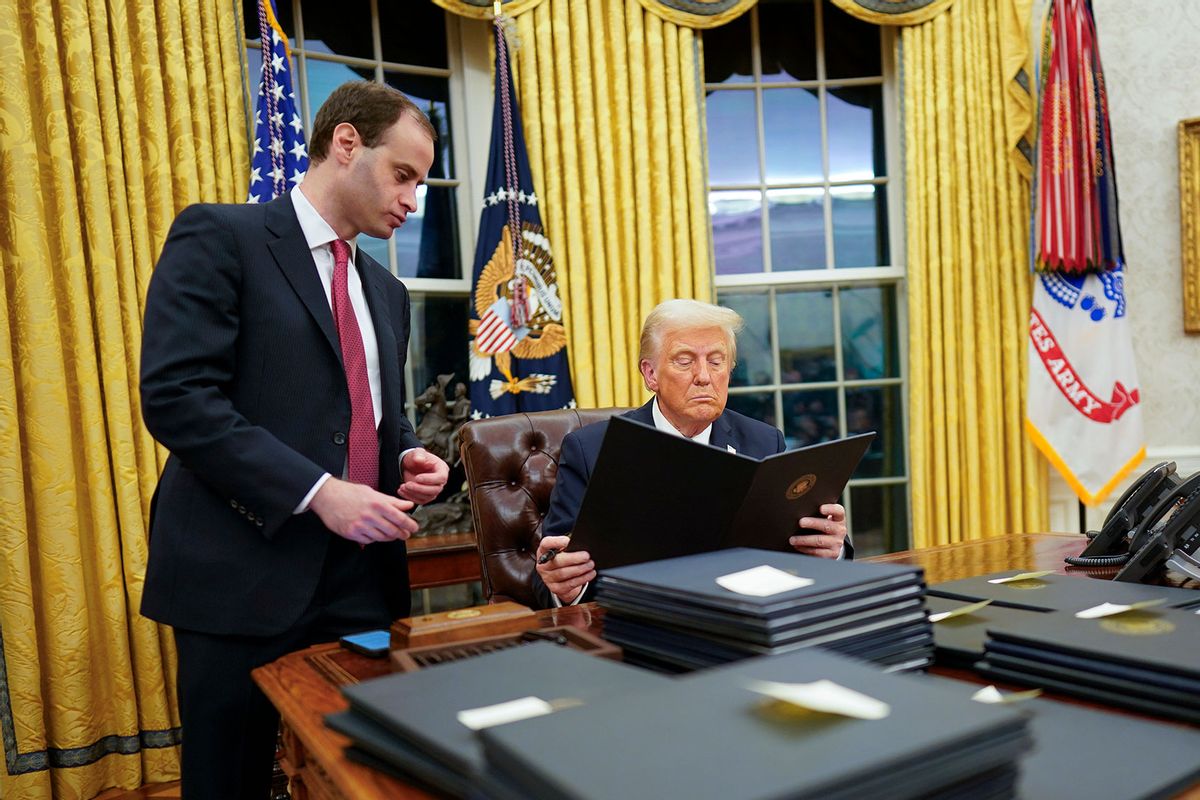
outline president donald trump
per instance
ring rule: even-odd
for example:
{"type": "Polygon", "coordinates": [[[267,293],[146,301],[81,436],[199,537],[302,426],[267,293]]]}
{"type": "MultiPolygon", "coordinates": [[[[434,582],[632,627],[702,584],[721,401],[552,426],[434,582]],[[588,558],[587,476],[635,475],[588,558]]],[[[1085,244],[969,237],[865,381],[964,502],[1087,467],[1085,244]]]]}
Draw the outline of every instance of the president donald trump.
{"type": "MultiPolygon", "coordinates": [[[[647,404],[624,415],[662,430],[703,444],[761,458],[783,451],[786,445],[780,430],[726,408],[730,375],[736,359],[736,335],[744,323],[734,310],[693,300],[674,299],[663,302],[646,317],[640,340],[639,368],[647,388],[656,395],[647,404]]],[[[557,479],[538,550],[533,589],[543,607],[573,604],[590,598],[589,588],[597,573],[588,551],[566,549],[607,428],[607,421],[581,428],[564,438],[557,479]]],[[[827,504],[820,507],[821,517],[800,517],[797,532],[788,542],[800,553],[825,558],[853,558],[853,548],[847,536],[844,508],[839,504],[827,504]]]]}

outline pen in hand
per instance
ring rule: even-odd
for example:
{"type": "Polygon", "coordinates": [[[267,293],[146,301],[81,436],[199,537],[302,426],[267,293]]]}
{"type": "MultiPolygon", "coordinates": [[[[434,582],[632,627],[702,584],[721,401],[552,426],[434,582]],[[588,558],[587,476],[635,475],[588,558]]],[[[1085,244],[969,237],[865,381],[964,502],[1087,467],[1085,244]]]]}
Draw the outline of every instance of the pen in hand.
{"type": "Polygon", "coordinates": [[[552,548],[543,553],[537,560],[537,565],[544,565],[557,556],[559,551],[552,548]]]}

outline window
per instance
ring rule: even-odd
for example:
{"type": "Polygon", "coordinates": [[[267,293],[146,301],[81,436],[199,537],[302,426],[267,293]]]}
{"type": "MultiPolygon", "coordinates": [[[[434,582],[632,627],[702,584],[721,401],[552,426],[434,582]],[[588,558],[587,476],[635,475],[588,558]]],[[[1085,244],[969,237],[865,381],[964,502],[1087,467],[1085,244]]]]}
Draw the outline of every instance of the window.
{"type": "MultiPolygon", "coordinates": [[[[412,294],[411,348],[405,374],[409,402],[441,373],[454,373],[456,381],[467,381],[467,329],[470,261],[474,247],[472,197],[465,185],[466,145],[456,115],[465,107],[458,20],[431,3],[400,4],[370,0],[341,0],[336,4],[315,0],[276,0],[277,19],[290,41],[294,85],[307,139],[317,110],[335,88],[350,79],[381,80],[405,93],[426,112],[438,131],[438,143],[429,177],[419,196],[419,207],[388,241],[360,235],[359,246],[402,279],[412,294]]],[[[243,0],[246,42],[248,100],[252,118],[256,105],[261,58],[257,0],[243,0]]]]}
{"type": "Polygon", "coordinates": [[[858,552],[865,555],[907,548],[908,521],[902,338],[903,252],[897,241],[900,187],[888,170],[897,166],[894,85],[886,36],[880,28],[856,21],[826,0],[763,1],[738,20],[704,34],[710,208],[718,302],[738,311],[746,321],[731,382],[729,407],[780,427],[790,448],[800,447],[871,429],[878,434],[844,497],[858,552]]]}

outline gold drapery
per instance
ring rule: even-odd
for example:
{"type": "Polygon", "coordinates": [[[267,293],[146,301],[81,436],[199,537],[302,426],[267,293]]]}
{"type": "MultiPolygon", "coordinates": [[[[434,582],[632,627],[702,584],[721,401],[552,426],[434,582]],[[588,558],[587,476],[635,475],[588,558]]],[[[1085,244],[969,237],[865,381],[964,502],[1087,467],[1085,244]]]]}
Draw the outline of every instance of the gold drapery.
{"type": "Polygon", "coordinates": [[[177,210],[194,201],[237,201],[245,198],[247,153],[240,67],[241,29],[235,4],[227,0],[78,0],[41,3],[0,0],[0,159],[0,257],[4,270],[0,301],[0,422],[0,711],[6,765],[0,773],[0,795],[15,798],[90,797],[109,786],[130,787],[177,777],[179,726],[174,689],[174,651],[169,632],[138,615],[147,550],[146,521],[162,455],[141,424],[137,385],[143,297],[154,261],[177,210]]]}
{"type": "MultiPolygon", "coordinates": [[[[759,0],[638,0],[647,11],[670,23],[695,29],[707,29],[720,26],[736,18],[752,7],[759,0]]],[[[492,20],[494,12],[494,0],[432,0],[436,5],[450,12],[470,18],[492,20]]],[[[516,17],[540,5],[544,0],[501,0],[501,13],[511,17],[516,17]]],[[[948,2],[951,0],[935,0],[935,2],[948,2]]]]}
{"type": "Polygon", "coordinates": [[[1026,325],[1032,285],[1026,259],[1029,205],[1027,189],[1010,160],[1005,113],[1001,36],[1001,9],[989,0],[960,0],[947,12],[922,25],[902,29],[909,316],[910,446],[913,546],[921,547],[1005,533],[1044,530],[1047,524],[1045,464],[1023,433],[1026,368],[1026,325]]]}
{"type": "Polygon", "coordinates": [[[548,0],[517,18],[519,45],[515,52],[514,71],[532,172],[563,295],[573,384],[580,407],[636,405],[647,397],[636,371],[640,322],[659,301],[674,297],[713,299],[703,129],[702,68],[698,36],[690,29],[665,22],[631,0],[594,3],[548,0]]]}
{"type": "Polygon", "coordinates": [[[857,19],[879,25],[906,26],[924,23],[947,10],[955,0],[831,0],[833,4],[857,19]]]}

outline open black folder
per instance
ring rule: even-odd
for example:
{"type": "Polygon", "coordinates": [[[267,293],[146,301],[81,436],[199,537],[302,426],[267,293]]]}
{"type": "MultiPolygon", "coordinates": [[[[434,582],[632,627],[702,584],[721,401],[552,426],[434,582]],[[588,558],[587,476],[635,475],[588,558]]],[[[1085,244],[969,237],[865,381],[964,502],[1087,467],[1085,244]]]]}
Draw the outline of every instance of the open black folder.
{"type": "Polygon", "coordinates": [[[797,532],[797,519],[817,515],[821,504],[835,503],[876,433],[872,432],[768,456],[762,460],[689,441],[624,417],[611,418],[575,524],[571,550],[588,550],[598,569],[736,547],[791,551],[788,538],[797,532]]]}

